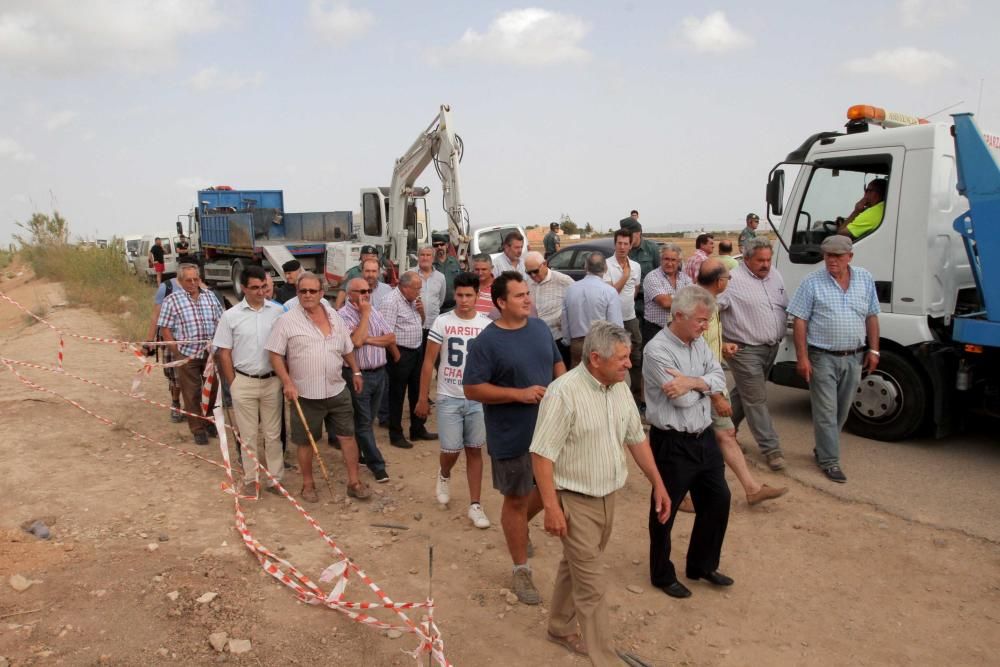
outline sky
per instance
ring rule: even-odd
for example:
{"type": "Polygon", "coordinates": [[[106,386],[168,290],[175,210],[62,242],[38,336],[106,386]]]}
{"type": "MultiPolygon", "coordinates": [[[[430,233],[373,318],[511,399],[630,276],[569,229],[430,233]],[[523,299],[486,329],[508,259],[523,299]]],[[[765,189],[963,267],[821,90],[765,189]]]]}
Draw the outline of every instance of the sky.
{"type": "MultiPolygon", "coordinates": [[[[74,235],[90,239],[165,231],[195,203],[197,188],[223,184],[245,189],[282,189],[286,211],[359,210],[361,188],[390,184],[392,165],[447,103],[466,148],[461,170],[463,197],[473,226],[504,223],[545,224],[565,215],[604,231],[635,208],[647,230],[740,228],[748,211],[762,213],[769,169],[815,131],[842,129],[849,105],[870,104],[902,112],[945,120],[952,111],[973,111],[982,128],[1000,131],[1000,49],[988,28],[1000,24],[1000,3],[969,0],[714,3],[646,2],[338,2],[331,0],[0,0],[0,244],[35,212],[61,211],[74,235]]],[[[429,186],[432,228],[445,228],[439,185],[431,167],[417,183],[429,186]]]]}

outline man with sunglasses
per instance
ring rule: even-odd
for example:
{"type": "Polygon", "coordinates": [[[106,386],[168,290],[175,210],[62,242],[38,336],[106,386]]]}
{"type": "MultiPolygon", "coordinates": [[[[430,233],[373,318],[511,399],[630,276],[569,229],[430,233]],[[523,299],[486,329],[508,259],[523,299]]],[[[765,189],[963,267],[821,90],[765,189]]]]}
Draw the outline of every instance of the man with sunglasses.
{"type": "Polygon", "coordinates": [[[299,303],[276,321],[265,347],[270,353],[271,363],[282,383],[285,396],[289,401],[300,404],[292,412],[297,413],[300,406],[306,419],[292,417],[291,439],[297,446],[298,463],[303,477],[302,499],[311,503],[319,502],[312,470],[313,453],[306,426],[317,441],[325,425],[328,432],[335,435],[340,444],[348,479],[347,495],[360,499],[368,499],[372,492],[359,480],[358,447],[354,437],[354,423],[351,393],[346,386],[342,370],[345,364],[350,367],[354,391],[360,392],[363,384],[362,373],[356,362],[349,330],[341,317],[322,300],[321,278],[306,271],[298,277],[297,288],[299,303]]]}
{"type": "Polygon", "coordinates": [[[353,391],[353,383],[347,383],[352,390],[355,432],[361,456],[377,482],[382,483],[389,481],[384,459],[377,446],[372,423],[388,389],[387,360],[399,361],[400,355],[392,329],[378,311],[371,306],[371,288],[363,278],[355,278],[347,284],[347,303],[338,311],[351,332],[351,341],[355,348],[355,355],[362,374],[363,383],[360,391],[353,391]]]}
{"type": "Polygon", "coordinates": [[[533,307],[537,308],[537,315],[549,328],[560,352],[564,364],[568,369],[571,359],[570,348],[562,342],[562,308],[567,289],[575,282],[569,275],[550,269],[541,253],[533,251],[528,253],[525,258],[525,268],[529,278],[529,290],[533,307]]]}

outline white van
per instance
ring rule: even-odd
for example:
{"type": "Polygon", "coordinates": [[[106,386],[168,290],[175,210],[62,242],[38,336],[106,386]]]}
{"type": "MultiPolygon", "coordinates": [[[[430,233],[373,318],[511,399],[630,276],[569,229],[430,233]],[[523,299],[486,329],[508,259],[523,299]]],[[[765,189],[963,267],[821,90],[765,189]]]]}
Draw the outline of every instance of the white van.
{"type": "Polygon", "coordinates": [[[164,277],[176,275],[177,267],[177,259],[175,247],[179,237],[176,233],[164,233],[157,235],[148,235],[141,237],[137,253],[131,260],[136,275],[143,276],[148,280],[155,281],[156,275],[149,257],[150,248],[154,245],[156,237],[161,238],[164,251],[164,277]]]}

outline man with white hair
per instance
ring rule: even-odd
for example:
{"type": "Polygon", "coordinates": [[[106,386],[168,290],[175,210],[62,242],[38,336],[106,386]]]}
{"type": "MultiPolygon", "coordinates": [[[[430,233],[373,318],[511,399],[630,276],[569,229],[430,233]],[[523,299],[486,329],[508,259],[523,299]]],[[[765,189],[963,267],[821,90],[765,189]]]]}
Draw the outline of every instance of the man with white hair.
{"type": "Polygon", "coordinates": [[[429,330],[440,313],[447,293],[447,282],[444,274],[434,268],[434,246],[427,245],[418,250],[418,273],[422,282],[420,297],[425,309],[423,327],[422,350],[426,348],[426,342],[429,330]]]}
{"type": "MultiPolygon", "coordinates": [[[[169,343],[173,359],[187,358],[187,362],[176,369],[185,411],[190,414],[187,419],[195,444],[207,446],[209,435],[215,436],[217,432],[214,423],[207,420],[210,415],[202,411],[202,392],[203,376],[209,353],[209,346],[201,341],[211,341],[223,312],[220,302],[210,291],[201,288],[200,271],[198,265],[186,263],[179,266],[177,282],[182,289],[171,292],[163,301],[157,323],[163,341],[169,343]]],[[[217,382],[213,386],[209,406],[214,405],[217,382]]]]}
{"type": "Polygon", "coordinates": [[[695,518],[687,554],[686,575],[691,580],[703,579],[716,586],[731,586],[734,580],[717,571],[728,520],[731,497],[724,473],[724,461],[712,427],[711,395],[722,393],[726,388],[725,374],[702,336],[708,328],[716,306],[713,296],[702,287],[688,286],[676,292],[671,304],[672,321],[646,345],[643,371],[647,420],[651,425],[650,440],[657,467],[670,495],[671,513],[666,525],[660,523],[656,506],[651,503],[648,523],[650,538],[650,575],[652,584],[674,598],[688,598],[692,592],[679,581],[671,559],[671,532],[677,508],[685,494],[690,490],[695,510],[695,518]]]}
{"type": "Polygon", "coordinates": [[[543,255],[536,251],[530,251],[525,257],[525,271],[530,279],[528,285],[532,303],[535,307],[539,318],[543,320],[550,330],[562,356],[564,364],[570,366],[570,348],[562,342],[562,309],[566,291],[575,282],[571,277],[561,272],[550,269],[543,255]]]}
{"type": "Polygon", "coordinates": [[[615,653],[605,597],[606,579],[601,563],[612,530],[617,492],[624,486],[627,476],[626,448],[652,485],[652,496],[658,522],[667,522],[671,504],[646,438],[636,405],[624,381],[630,365],[631,336],[623,328],[605,321],[594,322],[583,344],[584,363],[551,382],[541,400],[538,419],[530,447],[534,476],[544,508],[546,533],[562,538],[563,556],[558,568],[549,617],[548,638],[575,653],[588,656],[593,666],[621,665],[615,653]]]}

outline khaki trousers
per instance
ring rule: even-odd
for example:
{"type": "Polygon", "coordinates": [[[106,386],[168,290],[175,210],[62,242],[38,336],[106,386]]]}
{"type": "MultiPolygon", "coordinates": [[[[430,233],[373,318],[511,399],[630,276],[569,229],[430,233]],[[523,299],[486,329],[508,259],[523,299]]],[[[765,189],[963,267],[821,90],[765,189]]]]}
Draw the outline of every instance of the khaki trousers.
{"type": "Polygon", "coordinates": [[[567,636],[580,632],[588,648],[591,663],[596,667],[619,666],[621,662],[614,650],[605,595],[606,572],[603,568],[603,554],[611,533],[614,517],[615,493],[599,498],[559,490],[558,496],[568,527],[568,535],[562,539],[563,557],[558,568],[552,600],[548,631],[555,636],[567,636]]]}
{"type": "Polygon", "coordinates": [[[244,478],[245,482],[258,480],[257,460],[264,464],[271,475],[280,481],[283,473],[283,454],[280,434],[283,405],[282,389],[280,379],[276,376],[265,379],[255,379],[237,373],[230,389],[237,428],[243,442],[244,452],[249,451],[254,457],[243,455],[244,478]],[[263,434],[265,450],[263,459],[259,458],[258,436],[261,431],[263,434]]]}
{"type": "MultiPolygon", "coordinates": [[[[192,358],[189,362],[175,368],[183,402],[184,410],[195,415],[203,415],[211,418],[213,408],[219,387],[220,378],[213,382],[207,415],[202,410],[202,391],[206,361],[203,354],[196,358],[192,358]]],[[[207,430],[208,421],[195,416],[188,416],[187,420],[190,431],[193,435],[207,430]]],[[[180,356],[175,355],[174,359],[180,359],[180,356]]]]}

